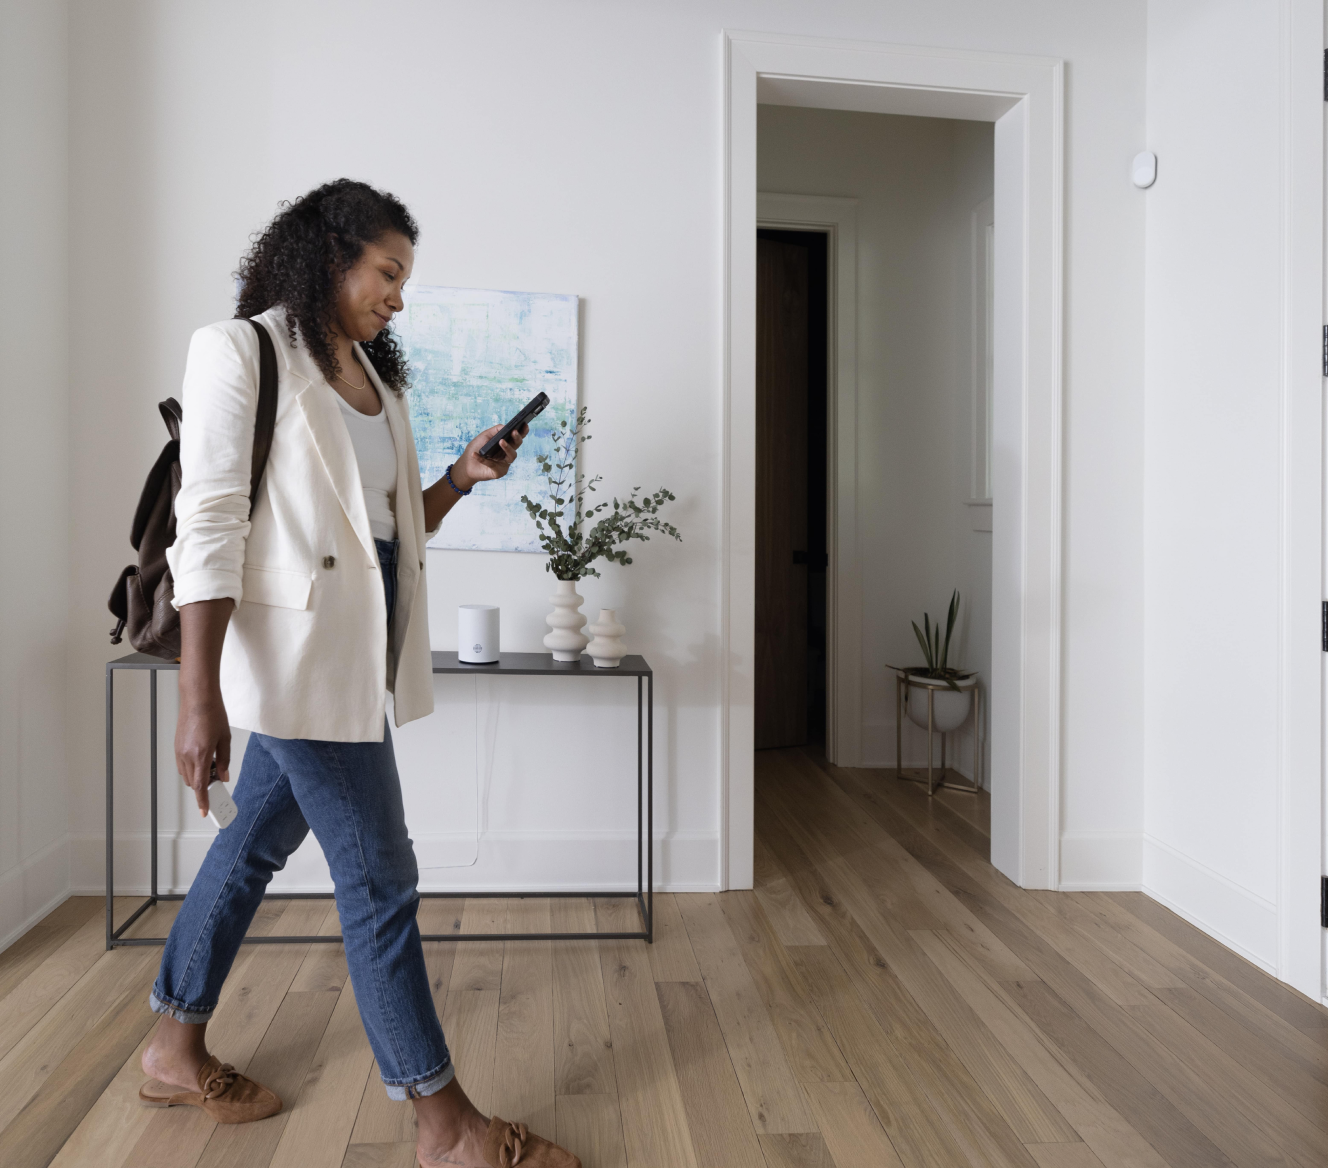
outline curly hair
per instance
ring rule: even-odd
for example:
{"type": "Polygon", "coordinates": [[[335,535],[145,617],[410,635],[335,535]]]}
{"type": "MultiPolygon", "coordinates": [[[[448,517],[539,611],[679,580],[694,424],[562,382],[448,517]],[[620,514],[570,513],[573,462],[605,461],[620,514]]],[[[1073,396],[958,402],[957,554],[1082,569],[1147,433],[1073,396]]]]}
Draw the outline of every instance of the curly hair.
{"type": "MultiPolygon", "coordinates": [[[[387,231],[397,231],[415,244],[419,234],[416,222],[400,200],[365,183],[343,178],[328,182],[292,202],[282,203],[275,218],[257,235],[235,274],[241,283],[235,318],[252,317],[280,303],[287,311],[289,341],[294,347],[297,327],[317,365],[329,380],[341,372],[329,334],[334,322],[336,298],[343,278],[359,259],[366,244],[378,241],[387,231]]],[[[409,373],[404,353],[390,329],[385,328],[362,347],[384,384],[400,396],[407,387],[409,373]]]]}

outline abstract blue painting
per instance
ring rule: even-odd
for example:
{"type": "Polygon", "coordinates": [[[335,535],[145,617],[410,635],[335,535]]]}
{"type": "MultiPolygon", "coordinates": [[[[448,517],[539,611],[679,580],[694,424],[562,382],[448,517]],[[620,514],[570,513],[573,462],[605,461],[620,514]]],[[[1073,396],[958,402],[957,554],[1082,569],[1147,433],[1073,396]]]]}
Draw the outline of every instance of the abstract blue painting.
{"type": "Polygon", "coordinates": [[[392,324],[411,366],[410,415],[424,486],[434,484],[476,433],[506,421],[541,390],[549,396],[550,404],[535,421],[512,472],[496,483],[482,483],[464,505],[453,509],[429,546],[438,548],[540,552],[533,524],[520,500],[523,493],[539,498],[545,484],[532,454],[553,449],[550,434],[562,420],[574,421],[577,399],[578,339],[578,296],[572,295],[423,286],[404,290],[405,305],[392,324]]]}

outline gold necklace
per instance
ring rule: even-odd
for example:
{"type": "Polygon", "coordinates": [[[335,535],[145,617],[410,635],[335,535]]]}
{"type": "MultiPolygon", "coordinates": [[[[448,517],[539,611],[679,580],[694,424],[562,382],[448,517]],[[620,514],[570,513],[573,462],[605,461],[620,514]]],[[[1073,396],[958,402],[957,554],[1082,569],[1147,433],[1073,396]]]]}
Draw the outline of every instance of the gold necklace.
{"type": "Polygon", "coordinates": [[[358,392],[363,390],[367,384],[367,371],[364,371],[364,377],[360,385],[356,386],[351,383],[338,372],[334,375],[350,388],[358,392]]]}

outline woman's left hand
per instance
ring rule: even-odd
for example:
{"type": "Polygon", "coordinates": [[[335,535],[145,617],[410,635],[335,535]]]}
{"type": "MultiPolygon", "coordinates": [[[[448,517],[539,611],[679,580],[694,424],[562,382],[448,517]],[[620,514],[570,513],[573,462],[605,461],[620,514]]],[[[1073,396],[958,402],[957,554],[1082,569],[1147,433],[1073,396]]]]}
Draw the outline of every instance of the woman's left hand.
{"type": "Polygon", "coordinates": [[[490,438],[503,428],[499,425],[487,429],[473,439],[453,465],[451,473],[456,486],[463,491],[469,491],[476,483],[499,479],[507,473],[517,456],[518,450],[528,432],[528,426],[523,426],[511,436],[510,440],[500,443],[501,457],[483,459],[478,452],[490,438]]]}

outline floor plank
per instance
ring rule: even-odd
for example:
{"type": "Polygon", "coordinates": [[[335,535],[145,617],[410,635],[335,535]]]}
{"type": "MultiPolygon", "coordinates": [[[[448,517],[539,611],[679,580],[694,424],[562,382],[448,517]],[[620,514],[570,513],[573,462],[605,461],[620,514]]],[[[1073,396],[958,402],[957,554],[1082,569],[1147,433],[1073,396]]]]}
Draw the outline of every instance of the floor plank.
{"type": "Polygon", "coordinates": [[[735,939],[795,1075],[804,1083],[810,1081],[838,1082],[852,1081],[853,1076],[832,1034],[810,1000],[807,990],[790,958],[788,948],[779,942],[763,905],[751,892],[737,891],[720,898],[721,907],[735,939]]]}
{"type": "Polygon", "coordinates": [[[1220,944],[1160,904],[1141,893],[1111,893],[1104,894],[1212,971],[1220,975],[1254,1000],[1295,1026],[1302,1028],[1324,1027],[1328,1020],[1328,1010],[1267,975],[1251,963],[1220,944]]]}
{"type": "Polygon", "coordinates": [[[92,915],[38,964],[0,1000],[0,1059],[12,1049],[32,1028],[105,954],[105,924],[102,915],[92,915]]]}
{"type": "Polygon", "coordinates": [[[1109,1163],[1124,1168],[1167,1168],[1164,1160],[1073,1066],[1058,1058],[1050,1041],[1026,1018],[953,937],[942,934],[916,934],[917,940],[941,975],[956,989],[1063,1115],[1084,1142],[1109,1163]]]}
{"type": "Polygon", "coordinates": [[[818,1132],[763,1135],[759,1137],[767,1168],[835,1168],[834,1162],[822,1136],[818,1132]]]}
{"type": "Polygon", "coordinates": [[[351,1144],[347,1149],[341,1168],[416,1168],[418,1162],[415,1153],[416,1146],[414,1141],[406,1142],[366,1144],[351,1144]]]}
{"type": "Polygon", "coordinates": [[[1047,1143],[1029,1145],[1029,1150],[1033,1155],[1040,1168],[1105,1168],[1102,1160],[1083,1143],[1047,1143]]]}
{"type": "MultiPolygon", "coordinates": [[[[154,1019],[147,1007],[146,992],[159,955],[153,948],[131,948],[105,952],[60,1000],[61,1009],[49,1011],[19,1040],[0,1063],[0,1134],[8,1134],[7,1128],[34,1097],[38,1096],[49,1078],[96,1028],[108,1009],[122,1009],[127,1025],[130,1018],[150,1024],[154,1019]],[[137,1014],[122,1003],[139,999],[147,1017],[137,1014]]],[[[128,1047],[132,1051],[142,1033],[128,1047]]],[[[114,1076],[112,1069],[102,1086],[114,1076]]],[[[66,1134],[72,1134],[77,1118],[66,1134]]]]}
{"type": "Polygon", "coordinates": [[[781,942],[786,945],[810,945],[827,943],[800,901],[793,893],[786,880],[781,877],[770,881],[757,889],[755,893],[781,942]]]}
{"type": "MultiPolygon", "coordinates": [[[[443,1019],[443,1028],[457,1076],[470,1099],[485,1115],[493,1112],[493,1081],[504,942],[457,942],[443,1019]]],[[[507,902],[500,899],[471,899],[466,902],[462,917],[462,932],[481,933],[500,933],[506,930],[507,902]]]]}
{"type": "Polygon", "coordinates": [[[13,988],[25,979],[31,971],[61,946],[91,917],[104,921],[104,899],[99,897],[73,896],[64,901],[38,924],[0,953],[0,1010],[2,1012],[4,1000],[13,988]]]}
{"type": "Polygon", "coordinates": [[[909,1168],[954,1168],[970,1165],[974,1168],[984,1168],[972,1159],[938,1111],[910,1063],[910,1051],[895,1044],[878,1018],[871,1013],[832,948],[816,946],[793,949],[792,956],[813,1001],[835,1036],[855,1076],[855,1080],[869,1100],[894,1147],[909,1168]]]}
{"type": "Polygon", "coordinates": [[[766,1009],[716,897],[702,893],[685,899],[682,914],[722,1031],[757,1133],[802,1132],[815,1130],[799,1083],[792,1071],[766,1009]]]}
{"type": "MultiPolygon", "coordinates": [[[[554,1004],[551,941],[505,941],[499,999],[493,1084],[492,1112],[510,1121],[525,1123],[530,1130],[549,1138],[555,1127],[554,1004]]],[[[506,926],[510,932],[550,932],[551,916],[548,900],[511,901],[506,926]]]]}
{"type": "Polygon", "coordinates": [[[138,1046],[155,1021],[140,983],[127,979],[116,983],[120,990],[108,1009],[99,1012],[96,1022],[84,1032],[63,1059],[41,1078],[58,1084],[58,1089],[30,1093],[25,1104],[0,1132],[0,1163],[9,1168],[35,1168],[49,1164],[114,1078],[117,1069],[138,1046]]]}
{"type": "Polygon", "coordinates": [[[557,1142],[580,1158],[583,1168],[628,1168],[623,1139],[622,1125],[616,1094],[582,1094],[557,1096],[555,1103],[557,1142]]]}
{"type": "MultiPolygon", "coordinates": [[[[656,895],[654,899],[654,921],[653,942],[648,949],[654,981],[701,981],[701,975],[675,897],[668,893],[656,895]]],[[[625,906],[632,902],[623,902],[625,906]]]]}
{"type": "Polygon", "coordinates": [[[818,1126],[837,1168],[904,1168],[899,1157],[867,1100],[856,1083],[815,1083],[808,1086],[808,1094],[818,1126]]]}
{"type": "Polygon", "coordinates": [[[283,1100],[282,1112],[256,1123],[215,1126],[197,1168],[220,1168],[242,1164],[259,1168],[270,1163],[291,1116],[307,1102],[300,1095],[342,991],[335,988],[287,992],[248,1066],[247,1074],[276,1092],[283,1100]]]}
{"type": "Polygon", "coordinates": [[[697,982],[656,982],[656,990],[699,1166],[722,1165],[726,1168],[765,1168],[757,1135],[748,1117],[745,1100],[704,984],[697,982]]]}
{"type": "MultiPolygon", "coordinates": [[[[613,1095],[615,1091],[612,1046],[605,1004],[602,974],[595,944],[582,941],[556,941],[552,943],[552,969],[554,1017],[555,1095],[613,1095]]],[[[551,902],[551,920],[555,931],[568,932],[592,931],[596,928],[594,907],[587,899],[557,898],[551,902]]]]}
{"type": "Polygon", "coordinates": [[[336,1005],[313,1058],[298,1089],[298,1104],[291,1110],[270,1162],[271,1168],[341,1168],[366,1082],[374,1061],[360,1018],[349,981],[338,995],[336,1005]]]}
{"type": "MultiPolygon", "coordinates": [[[[642,942],[599,941],[599,951],[614,1058],[615,1077],[626,1152],[631,1168],[698,1168],[680,1090],[666,1034],[648,958],[642,942]]],[[[597,901],[597,916],[606,902],[597,901]]]]}

